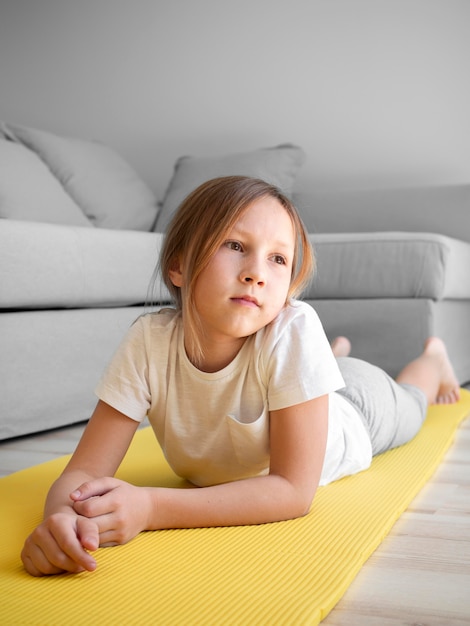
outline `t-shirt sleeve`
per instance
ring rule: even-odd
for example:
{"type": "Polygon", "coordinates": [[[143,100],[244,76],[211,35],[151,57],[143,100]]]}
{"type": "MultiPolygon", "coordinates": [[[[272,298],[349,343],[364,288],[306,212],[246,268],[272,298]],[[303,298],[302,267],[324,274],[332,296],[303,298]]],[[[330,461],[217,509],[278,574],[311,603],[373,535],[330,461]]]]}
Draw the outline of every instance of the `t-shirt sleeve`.
{"type": "Polygon", "coordinates": [[[297,302],[288,306],[283,314],[276,320],[271,331],[270,347],[266,367],[268,404],[270,410],[277,410],[316,398],[346,386],[343,379],[320,320],[314,309],[306,303],[297,302]]]}
{"type": "Polygon", "coordinates": [[[150,407],[151,396],[148,379],[148,358],[145,337],[145,317],[139,319],[131,326],[106,369],[95,390],[96,395],[103,401],[132,419],[141,422],[145,417],[150,407]]]}

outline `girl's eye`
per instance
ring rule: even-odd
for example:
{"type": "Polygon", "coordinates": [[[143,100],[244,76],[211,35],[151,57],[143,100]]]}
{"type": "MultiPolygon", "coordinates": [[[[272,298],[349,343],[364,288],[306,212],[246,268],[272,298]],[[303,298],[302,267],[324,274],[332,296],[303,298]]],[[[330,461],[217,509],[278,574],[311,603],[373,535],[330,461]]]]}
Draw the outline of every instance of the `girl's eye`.
{"type": "Polygon", "coordinates": [[[274,262],[281,265],[285,265],[286,263],[286,259],[281,255],[274,255],[273,258],[274,262]]]}
{"type": "Polygon", "coordinates": [[[239,242],[235,241],[227,241],[225,244],[227,248],[228,248],[235,251],[242,251],[242,246],[239,242]]]}

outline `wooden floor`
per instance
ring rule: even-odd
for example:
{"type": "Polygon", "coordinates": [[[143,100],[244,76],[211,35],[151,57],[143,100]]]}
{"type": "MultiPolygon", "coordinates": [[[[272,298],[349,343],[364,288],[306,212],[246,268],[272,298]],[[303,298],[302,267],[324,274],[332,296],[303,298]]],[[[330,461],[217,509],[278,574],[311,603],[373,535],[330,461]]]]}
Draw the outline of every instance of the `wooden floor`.
{"type": "MultiPolygon", "coordinates": [[[[329,626],[470,626],[470,418],[458,430],[455,441],[438,470],[367,562],[341,601],[322,623],[329,626]]],[[[73,451],[84,426],[78,425],[41,434],[0,443],[0,475],[4,475],[73,451]]]]}

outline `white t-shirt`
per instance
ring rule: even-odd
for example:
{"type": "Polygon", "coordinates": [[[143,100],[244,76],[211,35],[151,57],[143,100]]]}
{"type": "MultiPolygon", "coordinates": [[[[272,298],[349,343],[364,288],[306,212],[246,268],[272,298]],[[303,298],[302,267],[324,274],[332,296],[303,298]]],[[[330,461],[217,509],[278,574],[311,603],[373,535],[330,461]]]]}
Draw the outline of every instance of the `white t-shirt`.
{"type": "Polygon", "coordinates": [[[217,484],[269,473],[269,411],[288,407],[330,393],[330,403],[327,450],[320,485],[367,468],[371,461],[371,443],[361,419],[352,405],[335,391],[345,385],[317,314],[309,304],[293,300],[271,324],[249,337],[233,361],[226,368],[214,373],[201,372],[189,360],[185,351],[181,316],[172,308],[141,316],[130,329],[96,389],[99,398],[132,419],[140,422],[147,415],[169,464],[177,474],[200,486],[217,484]]]}

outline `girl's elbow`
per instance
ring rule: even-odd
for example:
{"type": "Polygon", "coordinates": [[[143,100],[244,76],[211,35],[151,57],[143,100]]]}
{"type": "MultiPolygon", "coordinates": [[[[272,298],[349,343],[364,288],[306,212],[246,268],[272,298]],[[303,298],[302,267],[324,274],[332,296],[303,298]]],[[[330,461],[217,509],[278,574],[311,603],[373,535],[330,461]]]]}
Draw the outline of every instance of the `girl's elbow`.
{"type": "Polygon", "coordinates": [[[314,497],[310,496],[311,497],[304,498],[301,504],[300,508],[301,512],[298,517],[303,517],[307,515],[310,512],[312,505],[314,497]]]}
{"type": "Polygon", "coordinates": [[[316,491],[310,484],[296,484],[295,481],[291,481],[286,478],[282,478],[283,488],[276,490],[277,496],[277,502],[281,504],[284,519],[294,519],[304,517],[310,512],[316,491]],[[279,497],[282,492],[283,495],[280,499],[279,497]]]}
{"type": "Polygon", "coordinates": [[[300,518],[306,516],[310,512],[314,498],[315,493],[312,494],[310,490],[306,492],[296,492],[294,498],[292,499],[290,509],[291,509],[292,519],[300,518]]]}

